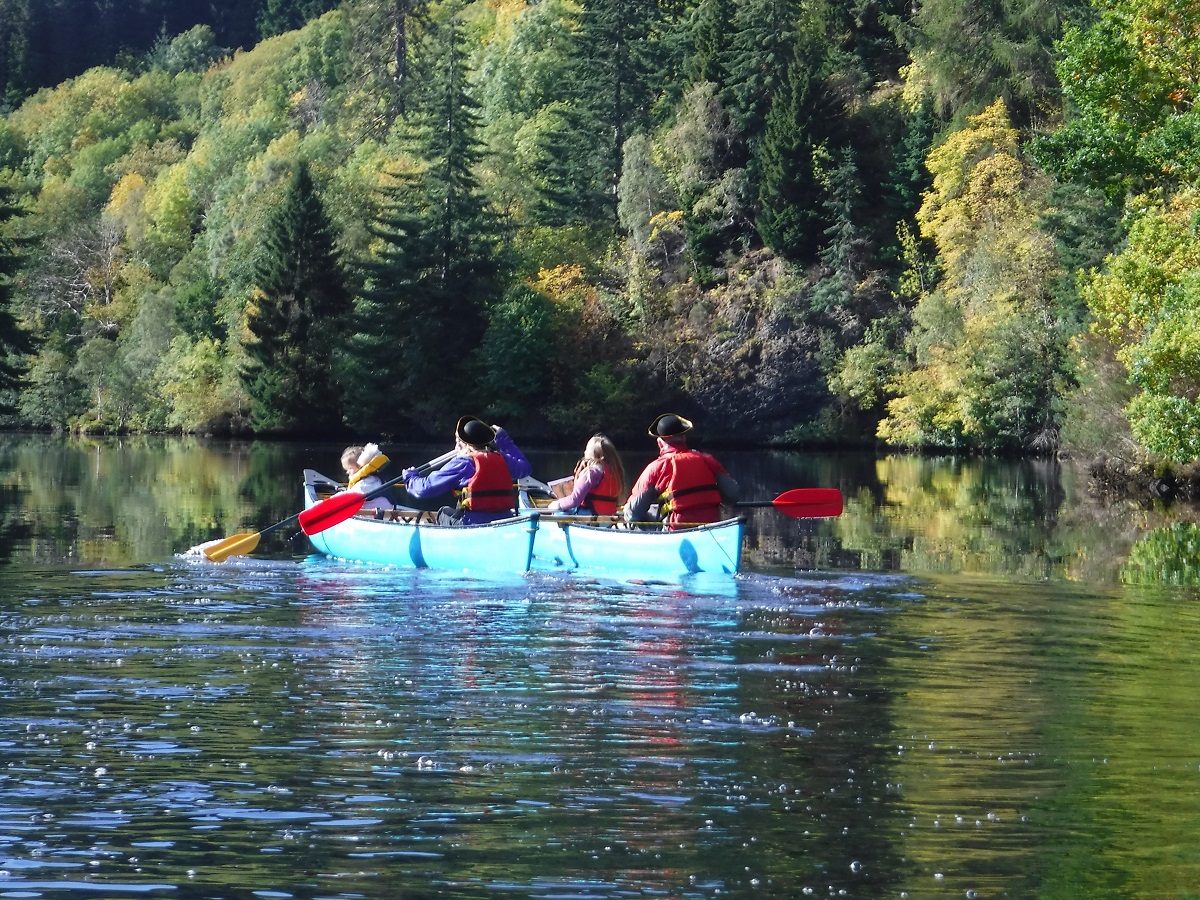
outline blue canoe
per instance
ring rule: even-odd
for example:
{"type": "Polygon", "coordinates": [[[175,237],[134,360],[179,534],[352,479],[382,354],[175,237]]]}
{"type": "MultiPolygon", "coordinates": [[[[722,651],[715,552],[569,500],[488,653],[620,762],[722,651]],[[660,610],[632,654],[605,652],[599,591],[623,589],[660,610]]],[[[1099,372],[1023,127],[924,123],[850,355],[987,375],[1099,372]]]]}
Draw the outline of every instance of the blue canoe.
{"type": "MultiPolygon", "coordinates": [[[[575,570],[637,578],[703,573],[737,573],[745,524],[740,518],[678,531],[641,530],[552,515],[530,507],[512,518],[486,525],[449,527],[436,525],[414,510],[366,511],[309,537],[316,550],[335,559],[391,566],[456,570],[510,572],[575,570]]],[[[305,473],[305,507],[323,500],[328,479],[308,469],[305,473]]]]}

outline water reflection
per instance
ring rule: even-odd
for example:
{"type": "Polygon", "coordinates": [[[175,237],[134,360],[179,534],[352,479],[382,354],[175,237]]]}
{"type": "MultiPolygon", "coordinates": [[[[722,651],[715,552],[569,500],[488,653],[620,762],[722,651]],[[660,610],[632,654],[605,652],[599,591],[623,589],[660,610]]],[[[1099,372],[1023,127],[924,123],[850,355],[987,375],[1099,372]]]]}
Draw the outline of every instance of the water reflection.
{"type": "MultiPolygon", "coordinates": [[[[215,565],[170,557],[125,566],[44,564],[29,554],[33,538],[0,571],[0,895],[303,896],[608,897],[639,896],[1158,896],[1185,893],[1200,877],[1191,849],[1200,835],[1200,734],[1190,671],[1200,645],[1200,596],[1194,589],[1080,581],[1085,551],[1075,551],[1071,579],[827,571],[650,585],[544,574],[494,578],[344,565],[290,552],[215,565]]],[[[1032,481],[977,475],[967,482],[982,504],[1044,510],[1035,529],[1070,529],[1071,491],[1040,508],[1032,481]]],[[[1045,572],[1053,555],[980,514],[972,527],[1008,549],[1011,572],[1045,572]]],[[[967,545],[930,511],[904,526],[941,542],[923,558],[981,563],[987,554],[953,556],[967,545]]],[[[881,470],[923,498],[945,485],[904,479],[906,468],[881,470]]]]}
{"type": "MultiPolygon", "coordinates": [[[[744,567],[766,571],[855,570],[873,572],[990,574],[1007,578],[1115,582],[1195,583],[1195,511],[1182,506],[1152,507],[1095,496],[1078,470],[1051,460],[1021,461],[775,452],[726,452],[721,455],[748,499],[767,500],[792,487],[835,486],[845,492],[846,510],[837,520],[795,520],[772,509],[744,509],[748,523],[744,567]]],[[[175,438],[65,439],[44,435],[0,434],[0,515],[4,552],[49,565],[95,564],[110,567],[164,560],[204,540],[262,528],[295,514],[300,503],[300,474],[304,467],[336,472],[340,445],[218,442],[175,438]]],[[[298,560],[312,550],[303,536],[294,531],[269,535],[255,552],[258,557],[298,560]]],[[[549,477],[569,470],[575,460],[570,452],[529,451],[538,472],[549,477]]],[[[387,447],[398,462],[430,458],[440,447],[387,447]]],[[[630,452],[631,469],[645,460],[630,452]]]]}

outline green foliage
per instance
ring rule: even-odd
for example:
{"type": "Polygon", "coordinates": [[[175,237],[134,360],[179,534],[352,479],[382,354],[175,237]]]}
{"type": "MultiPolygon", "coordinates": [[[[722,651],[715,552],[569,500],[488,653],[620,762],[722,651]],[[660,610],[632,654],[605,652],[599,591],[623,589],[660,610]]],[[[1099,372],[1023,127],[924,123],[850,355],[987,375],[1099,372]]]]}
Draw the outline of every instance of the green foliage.
{"type": "Polygon", "coordinates": [[[163,397],[170,405],[166,426],[186,432],[205,432],[215,430],[228,430],[232,424],[244,417],[242,412],[248,402],[240,383],[240,373],[217,341],[208,337],[200,337],[194,341],[184,334],[174,339],[157,372],[163,397]]]}
{"type": "Polygon", "coordinates": [[[879,436],[904,446],[964,447],[1043,451],[1055,445],[1061,416],[1058,401],[1067,334],[1050,307],[1051,288],[1059,271],[1051,239],[1036,228],[1043,209],[1045,188],[1019,154],[1016,132],[1010,127],[1003,104],[999,101],[929,155],[929,166],[935,181],[918,215],[923,235],[936,243],[942,268],[940,284],[921,295],[913,312],[913,328],[907,342],[914,366],[893,379],[887,417],[879,424],[879,436]]]}
{"type": "Polygon", "coordinates": [[[1176,462],[1190,462],[1200,456],[1200,327],[1200,190],[1187,190],[1165,202],[1142,199],[1133,204],[1126,248],[1108,260],[1106,270],[1085,277],[1081,292],[1095,318],[1095,330],[1114,344],[1117,358],[1126,368],[1135,393],[1127,410],[1134,437],[1150,451],[1176,462]]]}
{"type": "Polygon", "coordinates": [[[22,420],[35,427],[58,431],[65,430],[71,422],[89,408],[90,399],[85,392],[85,387],[75,375],[73,369],[75,358],[73,349],[63,341],[57,339],[44,345],[28,370],[27,383],[20,395],[19,405],[22,420]]]}
{"type": "Polygon", "coordinates": [[[752,230],[753,215],[750,182],[746,169],[733,164],[739,136],[717,93],[717,84],[701,82],[688,90],[682,98],[673,126],[663,134],[658,144],[658,164],[677,198],[684,213],[684,226],[691,256],[698,264],[709,266],[715,262],[720,251],[752,230]]]}
{"type": "Polygon", "coordinates": [[[695,6],[688,24],[694,49],[689,58],[686,69],[687,77],[692,84],[710,83],[720,88],[724,86],[727,77],[726,62],[730,51],[735,5],[731,0],[701,0],[695,6]]]}
{"type": "MultiPolygon", "coordinates": [[[[602,216],[611,223],[616,221],[616,189],[622,174],[623,150],[626,138],[648,127],[660,72],[672,66],[661,38],[670,11],[664,6],[644,0],[583,0],[574,50],[574,66],[568,81],[568,115],[564,117],[556,155],[574,161],[570,175],[583,190],[582,203],[573,207],[586,217],[602,216]]],[[[570,184],[559,177],[556,189],[560,205],[570,184]]]]}
{"type": "Polygon", "coordinates": [[[568,405],[554,405],[548,411],[549,418],[563,429],[582,430],[596,430],[606,423],[627,421],[639,398],[634,375],[608,362],[599,362],[580,372],[574,402],[568,405]]]}
{"type": "Polygon", "coordinates": [[[262,11],[258,18],[259,33],[264,37],[268,37],[299,28],[310,19],[316,18],[336,5],[330,0],[264,0],[262,11]]]}
{"type": "Polygon", "coordinates": [[[954,117],[979,112],[999,95],[1020,122],[1033,119],[1057,93],[1051,47],[1060,34],[1064,18],[1083,13],[1084,2],[1059,3],[1052,0],[1033,0],[1021,3],[977,3],[970,0],[931,0],[921,3],[904,35],[913,60],[906,77],[932,96],[943,116],[954,117]]]}
{"type": "Polygon", "coordinates": [[[786,82],[774,96],[767,118],[765,132],[758,155],[760,181],[759,186],[757,228],[765,244],[781,255],[796,260],[811,259],[818,247],[826,224],[824,213],[824,197],[817,171],[817,157],[821,139],[816,122],[824,110],[819,85],[799,62],[791,66],[786,82]]]}
{"type": "Polygon", "coordinates": [[[1112,406],[1069,421],[1074,435],[1115,431],[1127,366],[1138,434],[1146,445],[1183,453],[1193,400],[1192,288],[1185,271],[1166,273],[1144,293],[1162,307],[1128,328],[1119,309],[1144,302],[1097,285],[1081,303],[1077,269],[1121,281],[1137,247],[1176,252],[1120,206],[1134,188],[1169,204],[1200,174],[1196,8],[1183,0],[1110,0],[1086,23],[1074,4],[972,5],[960,0],[801,5],[788,0],[707,0],[673,5],[634,0],[354,3],[207,0],[213,21],[160,16],[147,38],[143,18],[166,0],[149,0],[131,11],[121,70],[96,57],[33,95],[30,26],[76,0],[27,0],[0,9],[0,73],[18,106],[0,119],[0,167],[25,213],[10,224],[41,244],[0,272],[15,331],[41,342],[1,356],[30,370],[18,402],[22,424],[61,428],[224,430],[351,426],[370,435],[440,429],[465,406],[503,408],[535,425],[581,423],[608,428],[659,402],[708,407],[728,437],[765,440],[785,434],[869,439],[876,432],[897,445],[1014,449],[1052,446],[1072,379],[1085,382],[1068,403],[1112,406]],[[283,264],[308,215],[283,195],[290,175],[303,163],[320,189],[319,248],[283,264]],[[315,339],[310,321],[317,295],[340,296],[315,339]],[[1035,130],[1038,156],[1061,181],[1051,186],[1021,150],[1035,130]],[[1090,312],[1102,331],[1070,352],[1069,339],[1090,312]],[[1070,19],[1060,47],[1061,98],[1050,65],[1050,44],[1070,19]],[[287,272],[313,278],[309,301],[283,283],[287,272]],[[1001,95],[1017,127],[996,110],[966,118],[1001,95]],[[1060,130],[1045,118],[1062,99],[1067,114],[1060,130]],[[256,20],[275,35],[252,45],[256,20]],[[1131,255],[1112,254],[1129,229],[1131,255]]]}
{"type": "Polygon", "coordinates": [[[169,409],[163,401],[159,377],[161,361],[165,358],[178,331],[176,319],[176,299],[169,289],[150,292],[140,300],[138,310],[129,327],[121,336],[119,364],[129,377],[134,409],[133,416],[138,430],[159,431],[165,427],[169,409]]]}
{"type": "Polygon", "coordinates": [[[572,148],[567,136],[573,121],[572,105],[563,98],[561,86],[569,75],[575,17],[572,7],[560,0],[548,0],[523,8],[518,16],[480,49],[472,79],[473,94],[480,107],[479,139],[487,150],[480,171],[481,185],[496,207],[504,211],[514,227],[529,228],[546,222],[569,222],[581,208],[578,190],[583,178],[580,159],[565,151],[572,148]]]}
{"type": "Polygon", "coordinates": [[[201,72],[214,62],[227,55],[229,51],[217,45],[215,33],[209,25],[199,24],[169,39],[162,34],[147,55],[147,63],[151,69],[161,69],[173,75],[188,71],[201,72]]]}
{"type": "Polygon", "coordinates": [[[674,200],[663,174],[653,159],[651,142],[646,135],[635,135],[626,141],[624,148],[625,158],[618,190],[618,217],[621,225],[636,249],[644,250],[650,241],[652,230],[651,222],[658,213],[669,211],[674,207],[674,200]]]}
{"type": "Polygon", "coordinates": [[[544,295],[527,287],[519,286],[510,290],[502,301],[491,310],[488,328],[482,343],[482,364],[488,400],[487,407],[506,419],[518,419],[527,415],[529,410],[536,407],[549,379],[551,355],[554,350],[554,311],[551,301],[544,295]]]}
{"type": "Polygon", "coordinates": [[[261,247],[254,270],[255,295],[247,317],[247,357],[243,378],[251,403],[251,423],[256,429],[269,432],[325,432],[340,427],[343,397],[333,359],[352,305],[335,252],[333,235],[306,165],[298,165],[260,237],[261,247]]]}
{"type": "Polygon", "coordinates": [[[11,395],[21,387],[23,374],[28,364],[28,357],[34,348],[32,336],[21,324],[14,312],[14,279],[22,263],[21,251],[23,243],[17,235],[17,222],[22,212],[16,205],[13,190],[0,183],[0,414],[10,414],[17,411],[11,395]]]}
{"type": "Polygon", "coordinates": [[[1103,189],[1115,201],[1128,192],[1142,192],[1155,184],[1194,181],[1200,174],[1196,137],[1200,132],[1200,115],[1194,106],[1200,85],[1200,9],[1186,0],[1118,0],[1099,4],[1101,18],[1089,27],[1068,28],[1059,45],[1059,74],[1069,113],[1063,127],[1039,140],[1035,147],[1038,160],[1063,181],[1080,181],[1103,189]]]}
{"type": "Polygon", "coordinates": [[[753,144],[761,135],[777,93],[784,87],[796,54],[796,37],[800,19],[799,6],[792,0],[750,0],[736,5],[732,22],[733,33],[723,67],[728,74],[726,84],[739,128],[753,144]]]}

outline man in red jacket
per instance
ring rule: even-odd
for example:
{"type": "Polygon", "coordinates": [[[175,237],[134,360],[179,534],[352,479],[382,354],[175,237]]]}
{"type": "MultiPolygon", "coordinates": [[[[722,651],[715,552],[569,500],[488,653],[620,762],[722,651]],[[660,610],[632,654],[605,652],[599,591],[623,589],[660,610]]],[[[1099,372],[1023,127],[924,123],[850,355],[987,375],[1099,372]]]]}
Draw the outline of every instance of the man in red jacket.
{"type": "Polygon", "coordinates": [[[644,469],[634,485],[625,508],[626,520],[633,522],[650,521],[649,514],[651,506],[657,503],[659,507],[659,518],[665,520],[668,530],[686,524],[712,523],[721,520],[721,503],[736,503],[739,488],[736,482],[716,459],[709,454],[689,449],[686,434],[693,429],[693,422],[672,413],[659,416],[649,428],[649,434],[656,438],[660,455],[644,469]]]}

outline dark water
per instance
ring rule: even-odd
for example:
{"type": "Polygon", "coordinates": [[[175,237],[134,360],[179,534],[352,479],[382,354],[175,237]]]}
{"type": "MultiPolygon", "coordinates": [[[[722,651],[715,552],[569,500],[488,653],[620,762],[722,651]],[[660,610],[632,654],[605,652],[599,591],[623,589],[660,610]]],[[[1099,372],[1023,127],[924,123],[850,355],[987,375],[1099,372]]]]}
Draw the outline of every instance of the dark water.
{"type": "MultiPolygon", "coordinates": [[[[265,539],[258,553],[216,566],[177,555],[197,541],[263,527],[296,512],[301,467],[335,471],[337,446],[210,445],[190,441],[74,442],[8,435],[0,448],[0,897],[904,897],[1182,897],[1200,894],[1200,592],[1195,588],[1197,535],[1188,513],[1096,499],[1077,475],[1053,465],[772,454],[724,454],[748,496],[768,498],[793,486],[840,486],[848,501],[838,521],[798,521],[755,509],[744,575],[672,584],[636,584],[543,575],[477,579],[457,573],[380,571],[313,558],[302,540],[265,539]]],[[[564,474],[572,454],[530,453],[544,477],[564,474]]],[[[442,448],[411,448],[418,463],[442,448]]]]}

